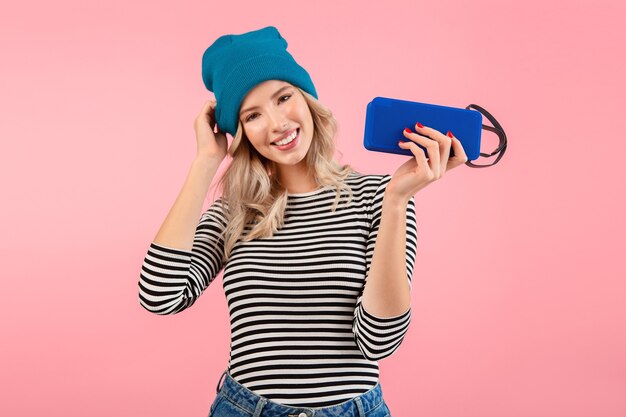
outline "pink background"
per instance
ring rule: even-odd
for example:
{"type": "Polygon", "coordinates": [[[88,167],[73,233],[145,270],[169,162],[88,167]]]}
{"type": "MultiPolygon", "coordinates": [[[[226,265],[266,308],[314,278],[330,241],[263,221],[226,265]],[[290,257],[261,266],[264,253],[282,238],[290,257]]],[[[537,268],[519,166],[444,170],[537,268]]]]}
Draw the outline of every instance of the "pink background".
{"type": "MultiPolygon", "coordinates": [[[[276,25],[288,41],[291,54],[312,76],[321,100],[331,108],[339,121],[338,158],[366,173],[392,173],[407,157],[365,151],[362,144],[366,104],[376,95],[460,107],[473,103],[486,107],[504,126],[511,144],[500,163],[488,169],[457,168],[416,195],[419,242],[412,297],[413,322],[402,346],[394,355],[380,362],[382,387],[393,416],[465,417],[626,416],[626,291],[624,173],[625,43],[624,2],[558,1],[389,1],[374,8],[361,1],[298,2],[114,1],[13,2],[3,6],[0,21],[1,72],[0,115],[2,190],[2,252],[0,416],[207,416],[218,379],[228,362],[229,338],[227,307],[219,278],[192,308],[176,316],[153,316],[139,306],[137,282],[143,257],[181,188],[196,150],[193,122],[205,101],[213,97],[201,83],[200,66],[203,50],[218,36],[276,25]]],[[[485,133],[482,152],[491,152],[497,144],[495,135],[485,133]]],[[[211,188],[205,207],[214,200],[211,188]]]]}

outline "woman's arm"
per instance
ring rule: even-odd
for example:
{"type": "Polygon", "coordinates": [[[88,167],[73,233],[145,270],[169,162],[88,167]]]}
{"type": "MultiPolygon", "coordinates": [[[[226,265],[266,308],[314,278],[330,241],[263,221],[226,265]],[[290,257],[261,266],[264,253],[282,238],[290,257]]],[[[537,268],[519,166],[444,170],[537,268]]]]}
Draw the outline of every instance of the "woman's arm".
{"type": "Polygon", "coordinates": [[[209,187],[221,162],[205,159],[196,158],[193,162],[185,182],[178,196],[153,241],[161,245],[188,251],[192,249],[195,230],[202,210],[202,206],[209,187]]]}
{"type": "Polygon", "coordinates": [[[410,276],[407,278],[406,251],[406,205],[390,200],[385,196],[382,207],[382,214],[373,256],[363,293],[362,303],[365,310],[371,314],[381,318],[394,317],[407,311],[410,306],[410,276]]]}
{"type": "Polygon", "coordinates": [[[206,193],[219,164],[208,161],[195,160],[182,190],[155,238],[149,246],[142,264],[138,285],[140,306],[155,314],[174,314],[182,311],[193,305],[202,293],[216,277],[221,269],[224,246],[222,234],[226,224],[221,198],[215,201],[207,211],[200,216],[206,193]]]}
{"type": "Polygon", "coordinates": [[[357,299],[353,322],[353,329],[356,343],[365,358],[372,360],[381,360],[396,351],[402,342],[410,324],[411,316],[410,300],[411,278],[416,257],[417,243],[417,234],[414,197],[408,203],[394,206],[390,205],[393,201],[384,198],[386,188],[392,176],[388,175],[383,177],[377,189],[369,210],[372,223],[367,240],[366,261],[366,279],[363,292],[357,299]],[[401,304],[394,307],[394,303],[401,304]]]}

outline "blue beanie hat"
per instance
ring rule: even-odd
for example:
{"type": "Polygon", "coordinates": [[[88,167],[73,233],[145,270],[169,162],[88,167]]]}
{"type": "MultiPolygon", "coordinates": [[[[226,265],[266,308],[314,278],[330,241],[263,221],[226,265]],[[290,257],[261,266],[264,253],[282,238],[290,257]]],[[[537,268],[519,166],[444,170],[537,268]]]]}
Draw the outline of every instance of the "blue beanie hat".
{"type": "Polygon", "coordinates": [[[214,93],[217,104],[215,110],[215,119],[220,130],[235,136],[238,123],[240,106],[243,99],[250,90],[258,84],[267,80],[281,80],[286,81],[302,89],[317,99],[318,97],[313,83],[307,71],[296,62],[292,56],[286,49],[288,44],[275,27],[270,26],[238,35],[232,34],[223,35],[213,42],[205,51],[202,58],[202,77],[204,84],[208,90],[214,93]]]}

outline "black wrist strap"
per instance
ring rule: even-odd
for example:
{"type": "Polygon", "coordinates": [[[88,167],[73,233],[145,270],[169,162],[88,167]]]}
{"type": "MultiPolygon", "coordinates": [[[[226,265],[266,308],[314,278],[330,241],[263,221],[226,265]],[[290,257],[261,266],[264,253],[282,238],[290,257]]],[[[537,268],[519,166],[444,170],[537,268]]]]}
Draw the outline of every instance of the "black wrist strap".
{"type": "Polygon", "coordinates": [[[480,152],[480,156],[485,157],[490,157],[500,153],[491,164],[483,165],[477,165],[468,160],[465,164],[474,168],[485,168],[494,165],[499,162],[506,150],[507,146],[507,139],[503,128],[493,116],[485,109],[475,104],[470,104],[465,108],[467,109],[473,108],[483,114],[493,125],[494,127],[482,124],[482,129],[496,133],[499,138],[499,144],[497,148],[490,153],[484,153],[480,152]]]}

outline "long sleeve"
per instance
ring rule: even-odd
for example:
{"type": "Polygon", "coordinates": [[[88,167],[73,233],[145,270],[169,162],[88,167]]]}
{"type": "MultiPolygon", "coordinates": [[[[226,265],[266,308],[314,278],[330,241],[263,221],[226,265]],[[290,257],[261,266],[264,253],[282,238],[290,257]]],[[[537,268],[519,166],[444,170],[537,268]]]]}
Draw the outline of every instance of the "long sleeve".
{"type": "MultiPolygon", "coordinates": [[[[337,194],[333,184],[311,192],[288,194],[283,226],[271,236],[239,243],[223,267],[223,277],[217,283],[227,302],[230,326],[230,351],[227,368],[234,379],[249,390],[270,400],[293,407],[326,407],[343,403],[374,388],[379,381],[378,359],[388,356],[397,349],[409,325],[410,313],[390,318],[377,317],[362,309],[365,280],[373,281],[372,259],[377,240],[380,246],[384,224],[381,205],[391,176],[383,174],[362,174],[355,171],[344,180],[354,193],[351,204],[335,206],[337,194]]],[[[216,206],[202,216],[190,252],[151,244],[142,269],[139,287],[141,304],[150,311],[160,314],[174,314],[190,306],[215,277],[222,266],[222,230],[227,224],[225,211],[216,206]]],[[[414,204],[412,199],[407,209],[407,278],[410,284],[416,250],[416,234],[414,204]]],[[[381,277],[404,280],[404,253],[395,258],[400,264],[395,276],[381,277]]],[[[400,228],[389,236],[403,231],[402,217],[388,223],[400,228]]]]}
{"type": "Polygon", "coordinates": [[[202,215],[195,232],[193,247],[191,251],[172,248],[151,242],[143,262],[138,283],[140,305],[152,313],[163,315],[177,313],[191,306],[216,277],[222,268],[223,260],[224,243],[222,234],[226,224],[222,209],[222,201],[220,197],[202,215]]]}
{"type": "MultiPolygon", "coordinates": [[[[366,359],[373,360],[379,360],[389,356],[396,351],[402,342],[410,324],[411,316],[411,310],[410,305],[407,311],[397,316],[383,318],[375,316],[366,311],[361,303],[362,293],[357,300],[353,322],[353,330],[357,345],[366,359]]],[[[382,215],[382,206],[385,189],[391,178],[391,175],[387,175],[382,178],[373,198],[369,211],[371,220],[371,226],[367,240],[366,255],[366,277],[369,273],[370,268],[382,215]]],[[[416,256],[417,244],[417,234],[414,196],[407,203],[406,220],[406,267],[408,283],[411,289],[411,280],[416,256]]]]}

